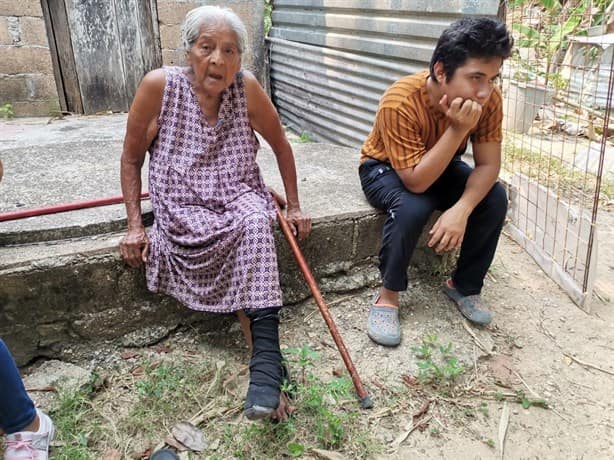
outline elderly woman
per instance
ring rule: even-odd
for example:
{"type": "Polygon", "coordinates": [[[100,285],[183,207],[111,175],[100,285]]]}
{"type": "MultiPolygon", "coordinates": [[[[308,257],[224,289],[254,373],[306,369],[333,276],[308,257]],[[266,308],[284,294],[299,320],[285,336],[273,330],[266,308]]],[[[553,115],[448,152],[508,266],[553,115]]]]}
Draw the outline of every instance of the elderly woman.
{"type": "Polygon", "coordinates": [[[280,390],[283,372],[278,334],[279,310],[282,303],[272,225],[275,220],[274,203],[263,182],[256,160],[259,143],[254,131],[259,132],[274,150],[285,189],[287,208],[286,218],[299,238],[307,236],[311,227],[310,219],[302,213],[299,204],[294,157],[275,109],[254,76],[240,67],[248,33],[241,20],[229,9],[204,5],[189,12],[182,27],[182,41],[185,48],[186,67],[165,67],[148,73],[139,86],[129,113],[121,163],[121,180],[128,220],[128,230],[120,244],[121,256],[133,268],[145,263],[148,289],[172,296],[194,310],[223,313],[237,312],[251,348],[250,379],[244,413],[249,419],[284,418],[288,409],[280,390]],[[140,174],[146,151],[150,153],[149,190],[155,219],[148,236],[142,224],[139,196],[141,189],[140,174]]]}

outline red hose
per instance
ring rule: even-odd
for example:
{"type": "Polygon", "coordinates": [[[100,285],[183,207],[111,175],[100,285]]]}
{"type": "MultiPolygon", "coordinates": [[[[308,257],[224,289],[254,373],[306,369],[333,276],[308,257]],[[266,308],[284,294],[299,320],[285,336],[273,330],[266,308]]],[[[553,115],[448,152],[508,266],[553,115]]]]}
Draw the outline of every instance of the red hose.
{"type": "MultiPolygon", "coordinates": [[[[123,196],[114,197],[83,201],[57,205],[52,205],[47,207],[35,208],[5,213],[0,214],[0,222],[15,220],[31,217],[64,212],[95,207],[117,204],[123,202],[123,196]]],[[[140,195],[140,199],[146,199],[150,196],[148,192],[145,192],[140,195]]]]}

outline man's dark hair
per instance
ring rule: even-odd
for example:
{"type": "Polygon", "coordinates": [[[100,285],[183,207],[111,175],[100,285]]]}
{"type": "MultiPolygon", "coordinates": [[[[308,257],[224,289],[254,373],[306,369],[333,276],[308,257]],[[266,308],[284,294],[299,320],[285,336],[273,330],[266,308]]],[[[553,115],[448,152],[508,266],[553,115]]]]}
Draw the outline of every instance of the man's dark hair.
{"type": "Polygon", "coordinates": [[[448,80],[452,78],[457,68],[463,65],[470,58],[485,58],[500,57],[504,59],[510,57],[514,41],[503,23],[497,20],[488,18],[466,17],[455,22],[443,32],[438,41],[430,62],[430,77],[437,82],[434,70],[435,63],[440,62],[442,63],[448,80]]]}

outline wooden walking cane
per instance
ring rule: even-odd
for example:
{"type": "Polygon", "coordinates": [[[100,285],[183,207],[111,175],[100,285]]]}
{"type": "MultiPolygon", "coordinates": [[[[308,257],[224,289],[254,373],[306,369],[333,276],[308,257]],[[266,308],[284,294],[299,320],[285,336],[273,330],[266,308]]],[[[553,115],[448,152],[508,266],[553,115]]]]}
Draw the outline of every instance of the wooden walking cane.
{"type": "Polygon", "coordinates": [[[349,373],[359,398],[361,408],[368,409],[373,407],[373,403],[363,386],[357,371],[351,359],[339,332],[326,304],[322,296],[315,280],[289,225],[282,214],[278,202],[273,194],[273,199],[276,208],[278,221],[286,239],[304,276],[335,343],[349,373]]]}

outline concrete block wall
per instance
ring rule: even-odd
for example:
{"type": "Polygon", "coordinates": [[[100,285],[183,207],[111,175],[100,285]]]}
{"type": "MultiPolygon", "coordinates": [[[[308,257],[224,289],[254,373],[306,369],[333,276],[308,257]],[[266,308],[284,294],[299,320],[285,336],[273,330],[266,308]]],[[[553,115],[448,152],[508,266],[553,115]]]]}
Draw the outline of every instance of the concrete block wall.
{"type": "MultiPolygon", "coordinates": [[[[11,103],[15,116],[47,116],[59,110],[59,101],[46,29],[40,0],[0,0],[0,105],[11,103]]],[[[184,58],[184,52],[180,47],[180,26],[187,12],[198,6],[209,4],[229,7],[234,10],[243,21],[248,29],[249,47],[244,56],[244,67],[253,72],[262,83],[264,76],[264,0],[230,0],[220,1],[198,0],[157,0],[158,15],[163,61],[163,65],[182,65],[184,58]]]]}
{"type": "MultiPolygon", "coordinates": [[[[118,245],[120,234],[101,234],[91,238],[81,238],[56,241],[50,246],[35,244],[0,248],[0,335],[12,351],[20,366],[39,356],[65,358],[64,351],[77,344],[91,343],[94,348],[97,342],[119,340],[127,334],[158,327],[171,330],[181,324],[204,323],[209,330],[218,329],[230,321],[229,315],[214,315],[191,311],[170,298],[148,292],[143,270],[129,269],[119,256],[118,245]],[[21,260],[16,262],[10,254],[14,250],[19,251],[21,260]],[[48,252],[53,245],[60,253],[48,252]]],[[[301,243],[301,249],[323,293],[342,293],[380,284],[377,257],[385,214],[372,210],[350,215],[331,216],[315,220],[311,236],[301,243]]],[[[293,304],[309,297],[310,291],[288,245],[278,228],[274,230],[284,305],[293,304]]],[[[449,253],[438,255],[425,246],[426,232],[413,255],[412,266],[428,272],[449,273],[454,265],[454,255],[449,253]]],[[[424,228],[430,228],[439,215],[435,213],[424,228]]]]}
{"type": "Polygon", "coordinates": [[[16,116],[46,116],[58,110],[59,102],[46,30],[40,0],[0,0],[0,105],[11,103],[16,116]]]}
{"type": "Polygon", "coordinates": [[[157,3],[161,45],[164,65],[182,65],[184,61],[184,50],[180,48],[180,27],[187,12],[196,7],[204,5],[215,5],[230,8],[241,18],[248,30],[248,48],[243,57],[243,66],[255,74],[259,81],[263,82],[264,68],[264,0],[226,0],[222,1],[200,0],[158,0],[157,3]]]}

